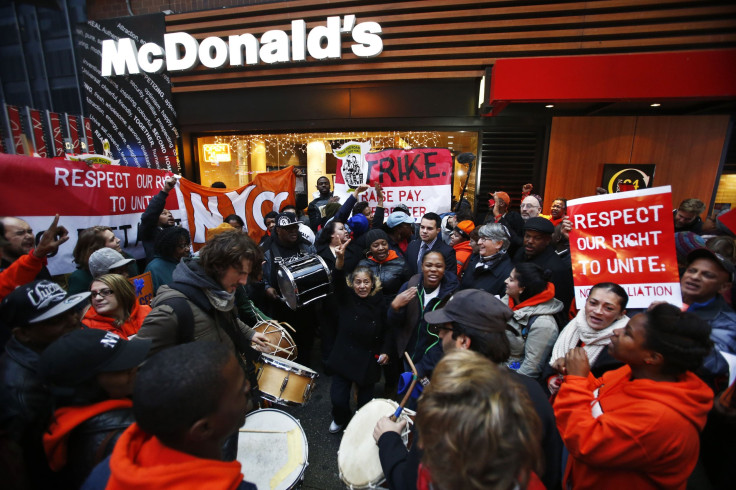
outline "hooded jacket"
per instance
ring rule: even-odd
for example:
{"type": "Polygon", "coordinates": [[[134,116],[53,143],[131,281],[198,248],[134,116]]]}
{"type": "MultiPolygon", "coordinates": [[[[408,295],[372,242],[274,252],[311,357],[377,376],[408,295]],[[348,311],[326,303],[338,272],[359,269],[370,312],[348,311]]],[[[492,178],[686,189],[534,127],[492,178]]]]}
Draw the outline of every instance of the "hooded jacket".
{"type": "Polygon", "coordinates": [[[254,485],[244,482],[240,463],[236,461],[223,461],[201,458],[172,449],[164,445],[155,437],[143,431],[134,423],[121,435],[110,458],[98,466],[82,488],[88,489],[105,488],[109,490],[135,489],[142,490],[205,488],[212,489],[255,489],[254,485]],[[105,466],[109,466],[109,479],[107,475],[105,466]]]}
{"type": "MultiPolygon", "coordinates": [[[[563,303],[554,297],[554,287],[553,283],[548,283],[548,289],[536,296],[541,297],[545,295],[550,298],[543,302],[515,310],[512,317],[508,320],[508,324],[514,331],[506,329],[506,335],[509,340],[511,351],[509,365],[514,370],[514,362],[521,362],[517,372],[535,378],[540,376],[557,338],[559,332],[557,323],[553,315],[562,310],[563,303]],[[525,336],[523,333],[528,329],[525,336]]],[[[509,296],[505,295],[501,300],[505,304],[509,304],[509,296]]]]}
{"type": "Polygon", "coordinates": [[[97,313],[94,307],[90,307],[85,314],[82,322],[89,327],[114,332],[126,340],[131,336],[137,334],[145,318],[151,311],[151,307],[147,305],[143,305],[139,304],[137,298],[133,306],[130,316],[121,326],[116,326],[114,317],[102,315],[97,313]]]}
{"type": "Polygon", "coordinates": [[[607,372],[600,378],[567,375],[554,403],[557,426],[570,456],[567,464],[564,487],[607,489],[652,489],[656,488],[685,489],[687,480],[697,463],[699,450],[699,433],[703,428],[712,405],[713,393],[707,385],[691,372],[687,372],[676,382],[655,381],[646,379],[631,379],[631,368],[627,365],[616,370],[607,372]]]}
{"type": "Polygon", "coordinates": [[[457,272],[458,278],[462,278],[464,270],[467,270],[469,260],[473,252],[472,248],[468,239],[464,241],[456,244],[453,247],[455,251],[457,263],[457,272]]]}

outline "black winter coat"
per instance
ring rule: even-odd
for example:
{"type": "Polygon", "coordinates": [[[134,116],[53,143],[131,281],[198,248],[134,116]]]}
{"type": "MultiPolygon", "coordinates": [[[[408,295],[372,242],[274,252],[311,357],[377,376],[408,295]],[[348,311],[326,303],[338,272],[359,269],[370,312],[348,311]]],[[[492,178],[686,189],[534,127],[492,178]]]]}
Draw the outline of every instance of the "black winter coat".
{"type": "Polygon", "coordinates": [[[408,280],[405,267],[405,261],[401,256],[381,264],[371,259],[363,259],[358,263],[358,267],[364,266],[370,269],[381,281],[382,290],[387,306],[393,300],[404,282],[408,280]]]}
{"type": "Polygon", "coordinates": [[[489,292],[490,294],[502,296],[505,294],[505,280],[509,277],[510,273],[513,269],[513,265],[508,254],[491,269],[479,268],[475,269],[480,259],[479,254],[473,254],[470,258],[464,274],[462,278],[460,289],[480,289],[489,292]]]}
{"type": "Polygon", "coordinates": [[[361,299],[346,283],[344,273],[336,269],[336,295],[339,302],[339,323],[336,341],[328,360],[328,366],[342,376],[355,382],[360,386],[376,383],[381,376],[377,356],[383,353],[389,353],[393,341],[386,322],[386,311],[382,292],[361,299]]]}

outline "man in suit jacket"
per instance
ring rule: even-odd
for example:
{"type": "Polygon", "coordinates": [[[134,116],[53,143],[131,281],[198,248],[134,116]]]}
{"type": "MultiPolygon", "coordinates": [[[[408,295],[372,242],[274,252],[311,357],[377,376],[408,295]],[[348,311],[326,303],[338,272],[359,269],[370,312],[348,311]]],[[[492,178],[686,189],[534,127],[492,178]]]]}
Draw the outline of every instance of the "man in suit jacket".
{"type": "Polygon", "coordinates": [[[421,258],[429,251],[438,251],[444,256],[446,272],[456,276],[457,266],[455,251],[452,247],[446,244],[439,236],[441,224],[441,219],[439,215],[433,212],[429,212],[423,216],[420,225],[419,240],[415,240],[409,243],[406,253],[406,264],[411,276],[417,274],[420,269],[421,258]]]}

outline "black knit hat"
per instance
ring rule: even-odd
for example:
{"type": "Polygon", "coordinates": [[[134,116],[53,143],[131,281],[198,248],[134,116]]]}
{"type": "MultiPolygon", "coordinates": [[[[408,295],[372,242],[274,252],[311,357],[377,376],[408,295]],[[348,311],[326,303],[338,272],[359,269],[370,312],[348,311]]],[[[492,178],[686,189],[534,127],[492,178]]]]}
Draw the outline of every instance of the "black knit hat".
{"type": "Polygon", "coordinates": [[[379,229],[370,229],[365,235],[365,244],[367,248],[370,248],[371,244],[377,240],[383,239],[384,240],[389,241],[389,237],[383,230],[379,229]]]}

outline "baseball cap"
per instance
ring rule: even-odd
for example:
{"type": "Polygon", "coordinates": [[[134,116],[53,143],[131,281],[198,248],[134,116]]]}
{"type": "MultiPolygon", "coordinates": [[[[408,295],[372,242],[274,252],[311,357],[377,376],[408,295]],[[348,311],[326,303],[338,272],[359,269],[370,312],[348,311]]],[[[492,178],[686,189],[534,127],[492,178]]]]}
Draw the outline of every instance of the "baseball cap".
{"type": "Polygon", "coordinates": [[[91,275],[95,278],[108,273],[111,270],[128,264],[134,260],[131,258],[127,259],[115,250],[107,247],[104,247],[90,254],[88,264],[91,275]]]}
{"type": "Polygon", "coordinates": [[[394,211],[399,211],[404,213],[407,215],[411,215],[410,211],[407,205],[402,203],[400,203],[394,207],[394,211]]]}
{"type": "Polygon", "coordinates": [[[41,355],[39,369],[42,376],[47,382],[62,386],[74,386],[100,373],[122,371],[136,367],[146,358],[151,346],[151,340],[134,338],[129,340],[124,339],[115,333],[100,329],[89,328],[76,330],[64,335],[48,346],[41,355]]]}
{"type": "Polygon", "coordinates": [[[423,318],[430,324],[443,324],[449,322],[455,322],[464,326],[487,332],[504,332],[507,327],[507,322],[513,314],[510,308],[497,298],[486,291],[474,289],[465,289],[453,294],[443,308],[426,313],[423,318]]]}
{"type": "Polygon", "coordinates": [[[687,264],[690,264],[699,258],[706,258],[715,262],[724,270],[729,274],[729,280],[733,281],[736,269],[733,263],[725,257],[706,248],[699,248],[694,250],[687,255],[687,264]]]}
{"type": "Polygon", "coordinates": [[[475,229],[474,223],[470,220],[465,220],[460,222],[455,226],[454,230],[459,232],[463,237],[468,238],[470,233],[475,229]]]}
{"type": "Polygon", "coordinates": [[[526,220],[524,226],[524,231],[530,230],[550,234],[550,235],[554,233],[554,225],[548,219],[540,217],[533,217],[526,220]]]}
{"type": "Polygon", "coordinates": [[[395,211],[390,214],[387,220],[387,225],[389,228],[393,228],[403,223],[414,224],[414,219],[408,215],[401,211],[395,211]]]}
{"type": "Polygon", "coordinates": [[[299,232],[302,238],[307,241],[311,245],[313,245],[315,241],[315,237],[314,233],[309,226],[299,222],[299,232]]]}
{"type": "Polygon", "coordinates": [[[285,227],[293,225],[297,225],[299,223],[294,213],[284,212],[279,214],[276,219],[276,227],[285,227]]]}
{"type": "Polygon", "coordinates": [[[70,295],[56,283],[48,280],[37,280],[24,285],[17,288],[4,298],[0,304],[0,317],[5,325],[12,327],[38,323],[56,316],[74,308],[81,303],[89,298],[90,293],[86,292],[70,295]]]}

